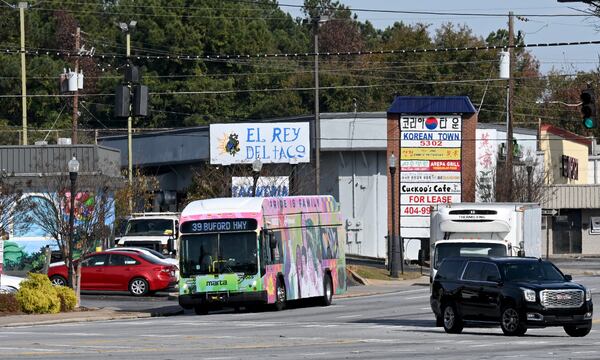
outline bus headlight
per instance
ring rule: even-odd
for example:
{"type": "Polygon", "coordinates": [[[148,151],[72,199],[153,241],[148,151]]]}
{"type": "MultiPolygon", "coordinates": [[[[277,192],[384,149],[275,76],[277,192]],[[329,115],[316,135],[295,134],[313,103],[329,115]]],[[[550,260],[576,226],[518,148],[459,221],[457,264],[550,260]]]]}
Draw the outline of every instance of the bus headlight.
{"type": "Polygon", "coordinates": [[[530,302],[535,302],[536,300],[536,294],[534,290],[523,288],[520,289],[524,292],[523,293],[525,301],[530,302]]]}

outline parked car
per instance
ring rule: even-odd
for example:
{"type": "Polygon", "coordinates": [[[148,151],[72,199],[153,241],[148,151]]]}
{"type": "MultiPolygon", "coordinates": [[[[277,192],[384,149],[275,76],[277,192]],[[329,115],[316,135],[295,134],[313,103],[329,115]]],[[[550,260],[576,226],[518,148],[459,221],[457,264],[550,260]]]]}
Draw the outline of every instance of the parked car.
{"type": "Polygon", "coordinates": [[[104,251],[128,251],[145,254],[151,257],[155,257],[159,260],[168,263],[172,265],[177,266],[176,274],[176,278],[179,279],[178,260],[164,255],[157,251],[152,249],[140,247],[116,247],[114,248],[107,249],[104,251]]]}
{"type": "Polygon", "coordinates": [[[571,275],[565,275],[551,262],[535,258],[503,257],[450,257],[442,261],[438,272],[432,283],[430,302],[438,326],[443,326],[447,333],[460,333],[466,321],[474,324],[499,323],[504,334],[509,336],[522,335],[531,327],[562,326],[567,334],[574,337],[586,336],[591,330],[593,310],[591,290],[572,281],[571,275]]]}
{"type": "MultiPolygon", "coordinates": [[[[130,251],[104,251],[90,254],[84,257],[82,261],[82,267],[81,290],[110,291],[128,291],[135,296],[143,296],[156,291],[170,289],[177,283],[176,274],[177,267],[142,253],[137,253],[130,251]]],[[[55,263],[49,267],[48,276],[54,285],[67,285],[68,271],[65,263],[55,263]]]]}
{"type": "Polygon", "coordinates": [[[4,274],[0,274],[0,293],[16,293],[20,287],[20,283],[24,280],[24,278],[12,276],[4,274]]]}

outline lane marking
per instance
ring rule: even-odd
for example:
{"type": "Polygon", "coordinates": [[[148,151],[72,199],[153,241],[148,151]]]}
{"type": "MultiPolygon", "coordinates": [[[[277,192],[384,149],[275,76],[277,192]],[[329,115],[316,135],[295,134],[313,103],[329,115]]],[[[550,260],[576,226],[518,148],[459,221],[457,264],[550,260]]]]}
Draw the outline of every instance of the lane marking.
{"type": "Polygon", "coordinates": [[[349,315],[339,316],[336,318],[340,319],[343,319],[359,317],[364,316],[361,314],[356,314],[354,315],[349,315]]]}
{"type": "Polygon", "coordinates": [[[57,352],[61,350],[51,349],[35,349],[27,347],[0,347],[1,350],[13,350],[24,351],[43,352],[57,352]]]}

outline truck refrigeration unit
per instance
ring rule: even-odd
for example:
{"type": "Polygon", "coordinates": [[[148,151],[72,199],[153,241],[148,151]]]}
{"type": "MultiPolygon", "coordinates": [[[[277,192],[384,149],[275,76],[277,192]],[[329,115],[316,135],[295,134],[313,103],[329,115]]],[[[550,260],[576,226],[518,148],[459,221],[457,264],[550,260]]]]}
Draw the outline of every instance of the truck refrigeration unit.
{"type": "Polygon", "coordinates": [[[541,247],[541,208],[538,204],[528,203],[456,203],[452,204],[439,204],[432,206],[430,215],[431,279],[433,279],[441,261],[446,257],[455,256],[527,256],[540,257],[542,252],[541,247]]]}

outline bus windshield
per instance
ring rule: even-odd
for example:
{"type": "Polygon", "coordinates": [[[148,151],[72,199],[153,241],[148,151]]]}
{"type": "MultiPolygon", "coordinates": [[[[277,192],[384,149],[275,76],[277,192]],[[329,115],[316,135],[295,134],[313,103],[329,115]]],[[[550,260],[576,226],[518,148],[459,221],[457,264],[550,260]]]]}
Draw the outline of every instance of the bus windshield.
{"type": "Polygon", "coordinates": [[[257,248],[257,236],[256,232],[233,232],[231,233],[220,233],[185,235],[181,237],[181,270],[182,276],[187,277],[195,275],[230,273],[242,273],[250,275],[258,273],[257,248]]]}
{"type": "Polygon", "coordinates": [[[506,246],[502,244],[492,243],[488,244],[484,243],[439,243],[436,247],[433,267],[436,269],[439,267],[439,263],[446,257],[463,256],[501,256],[499,257],[507,256],[506,246]]]}
{"type": "Polygon", "coordinates": [[[160,235],[168,235],[167,231],[173,231],[173,220],[167,219],[130,219],[127,224],[127,227],[125,233],[126,236],[137,236],[160,235]]]}

